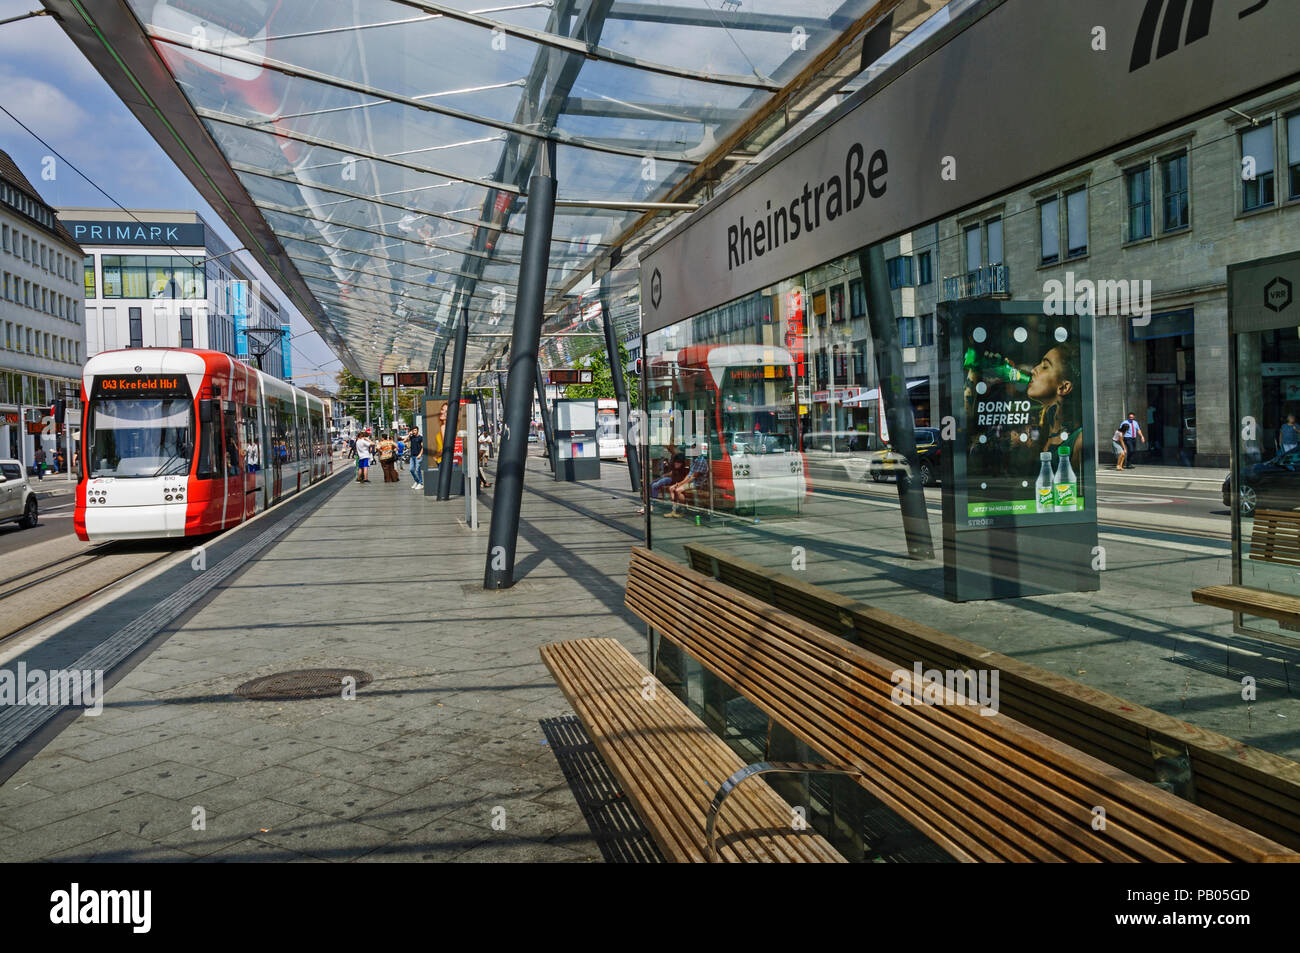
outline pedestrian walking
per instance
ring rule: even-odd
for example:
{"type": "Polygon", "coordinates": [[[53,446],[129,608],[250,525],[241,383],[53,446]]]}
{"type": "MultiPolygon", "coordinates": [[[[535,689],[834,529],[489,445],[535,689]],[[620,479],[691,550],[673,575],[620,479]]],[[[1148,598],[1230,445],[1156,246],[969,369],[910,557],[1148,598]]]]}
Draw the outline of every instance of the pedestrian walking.
{"type": "Polygon", "coordinates": [[[400,481],[395,469],[397,453],[397,443],[391,439],[391,433],[385,432],[377,446],[378,457],[383,470],[385,483],[400,481]]]}
{"type": "Polygon", "coordinates": [[[485,478],[485,467],[491,443],[491,439],[487,433],[486,428],[481,428],[478,437],[478,483],[481,488],[489,488],[493,485],[485,478]]]}
{"type": "Polygon", "coordinates": [[[368,431],[361,434],[354,443],[357,455],[358,483],[368,483],[368,469],[371,463],[372,445],[368,431]]]}
{"type": "Polygon", "coordinates": [[[423,459],[424,439],[417,426],[412,428],[409,434],[410,450],[411,457],[409,467],[413,482],[412,489],[423,488],[423,459]]]}
{"type": "Polygon", "coordinates": [[[1279,441],[1281,453],[1285,453],[1300,447],[1300,429],[1296,424],[1296,418],[1294,414],[1287,415],[1286,422],[1281,429],[1279,441]]]}
{"type": "Polygon", "coordinates": [[[1123,469],[1134,469],[1133,461],[1138,439],[1146,445],[1146,439],[1139,424],[1136,419],[1135,414],[1130,412],[1120,428],[1127,451],[1123,469]]]}
{"type": "Polygon", "coordinates": [[[43,481],[43,474],[45,466],[46,455],[44,449],[38,444],[35,451],[34,457],[36,472],[39,480],[43,481]]]}

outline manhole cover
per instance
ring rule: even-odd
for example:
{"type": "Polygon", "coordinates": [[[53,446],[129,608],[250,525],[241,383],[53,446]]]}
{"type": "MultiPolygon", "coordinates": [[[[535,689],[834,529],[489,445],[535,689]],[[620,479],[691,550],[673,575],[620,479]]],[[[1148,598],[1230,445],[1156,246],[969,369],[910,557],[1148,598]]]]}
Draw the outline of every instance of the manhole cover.
{"type": "Polygon", "coordinates": [[[339,669],[311,669],[277,673],[248,681],[237,688],[234,694],[250,700],[289,700],[335,696],[342,696],[345,686],[345,679],[351,679],[346,684],[349,689],[358,689],[372,682],[372,675],[361,670],[339,669]]]}

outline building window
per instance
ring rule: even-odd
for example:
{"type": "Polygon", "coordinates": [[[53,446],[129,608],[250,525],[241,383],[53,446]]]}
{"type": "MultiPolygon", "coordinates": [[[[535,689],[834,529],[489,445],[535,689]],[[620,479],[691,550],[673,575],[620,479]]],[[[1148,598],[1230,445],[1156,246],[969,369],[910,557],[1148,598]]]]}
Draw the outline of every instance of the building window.
{"type": "Polygon", "coordinates": [[[1059,215],[1059,201],[1056,197],[1039,202],[1040,222],[1040,237],[1041,251],[1040,260],[1042,264],[1049,264],[1056,263],[1060,258],[1059,215]]]}
{"type": "Polygon", "coordinates": [[[1088,229],[1087,192],[1086,188],[1080,188],[1066,195],[1066,204],[1068,255],[1072,258],[1088,254],[1088,229]]]}
{"type": "Polygon", "coordinates": [[[844,289],[842,284],[836,284],[829,289],[829,295],[830,319],[832,324],[836,324],[843,323],[845,319],[844,308],[844,289]]]}
{"type": "Polygon", "coordinates": [[[965,232],[966,267],[968,271],[972,271],[980,267],[983,262],[980,228],[977,224],[966,227],[965,232]]]}
{"type": "Polygon", "coordinates": [[[30,262],[30,251],[29,240],[27,236],[23,234],[22,239],[23,259],[30,262]]]}
{"type": "Polygon", "coordinates": [[[193,348],[193,333],[192,308],[180,308],[179,312],[180,316],[180,344],[182,348],[193,348]]]}
{"type": "Polygon", "coordinates": [[[0,236],[2,236],[2,244],[3,250],[7,252],[10,251],[10,241],[9,226],[6,224],[0,226],[0,236]]]}
{"type": "Polygon", "coordinates": [[[911,256],[898,256],[887,261],[887,268],[891,290],[896,290],[903,287],[912,285],[912,261],[911,256]]]}
{"type": "Polygon", "coordinates": [[[933,279],[932,252],[926,251],[920,254],[917,258],[918,275],[917,283],[920,287],[932,283],[933,279]]]}
{"type": "Polygon", "coordinates": [[[138,307],[129,308],[129,347],[135,348],[139,348],[143,346],[142,335],[142,309],[138,307]]]}
{"type": "Polygon", "coordinates": [[[849,285],[850,305],[850,316],[852,320],[858,320],[864,318],[866,311],[865,303],[864,284],[861,278],[851,280],[849,285]]]}
{"type": "Polygon", "coordinates": [[[934,317],[932,313],[920,315],[921,346],[925,347],[934,345],[934,317]]]}
{"type": "Polygon", "coordinates": [[[87,299],[92,299],[98,297],[96,291],[95,268],[94,257],[88,257],[83,260],[83,274],[84,294],[87,299]]]}
{"type": "Polygon", "coordinates": [[[847,385],[848,381],[848,355],[846,350],[842,347],[836,347],[833,352],[834,372],[834,383],[837,385],[847,385]]]}
{"type": "Polygon", "coordinates": [[[913,317],[904,316],[897,319],[898,323],[898,332],[901,347],[916,347],[915,330],[915,322],[913,317]]]}
{"type": "Polygon", "coordinates": [[[1250,211],[1271,206],[1274,201],[1274,141],[1272,122],[1241,133],[1242,177],[1242,211],[1250,211]],[[1247,173],[1253,169],[1253,178],[1246,178],[1247,173]]]}
{"type": "Polygon", "coordinates": [[[1287,120],[1289,187],[1289,199],[1300,199],[1300,112],[1291,115],[1287,120]]]}
{"type": "Polygon", "coordinates": [[[1003,221],[999,218],[990,219],[986,224],[987,249],[988,255],[987,264],[1001,264],[1003,260],[1003,221]]]}
{"type": "Polygon", "coordinates": [[[1149,165],[1129,170],[1125,173],[1128,213],[1127,241],[1136,241],[1152,237],[1151,198],[1151,171],[1149,165]]]}
{"type": "Polygon", "coordinates": [[[860,344],[854,348],[853,357],[853,370],[855,383],[861,384],[866,382],[867,353],[865,344],[860,344]]]}
{"type": "Polygon", "coordinates": [[[1163,208],[1163,231],[1170,232],[1188,227],[1190,222],[1189,211],[1188,164],[1187,152],[1183,151],[1160,159],[1161,168],[1163,208]]]}

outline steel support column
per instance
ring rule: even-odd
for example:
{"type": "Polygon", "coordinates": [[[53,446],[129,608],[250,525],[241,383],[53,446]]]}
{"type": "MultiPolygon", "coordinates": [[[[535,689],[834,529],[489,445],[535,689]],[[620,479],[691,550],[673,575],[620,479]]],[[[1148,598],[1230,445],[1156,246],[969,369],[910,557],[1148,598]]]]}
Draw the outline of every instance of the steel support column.
{"type": "Polygon", "coordinates": [[[540,366],[538,366],[535,373],[536,394],[539,405],[543,428],[543,438],[545,443],[546,455],[549,468],[554,472],[553,439],[551,420],[548,414],[545,396],[545,384],[540,366]]]}
{"type": "Polygon", "coordinates": [[[507,385],[503,439],[498,465],[484,580],[484,589],[499,589],[513,587],[515,556],[527,450],[531,400],[526,386],[530,377],[536,378],[556,189],[554,173],[555,147],[550,141],[538,153],[538,165],[530,181],[507,385]]]}
{"type": "Polygon", "coordinates": [[[897,478],[898,493],[908,554],[913,558],[932,559],[934,553],[923,490],[915,475],[918,464],[915,450],[914,417],[906,383],[906,374],[882,245],[875,244],[859,253],[859,266],[864,279],[870,329],[875,345],[879,389],[882,397],[891,446],[905,457],[914,474],[912,479],[897,478]]]}
{"type": "Polygon", "coordinates": [[[629,417],[631,412],[627,391],[623,363],[619,354],[617,337],[609,301],[609,272],[601,277],[600,298],[606,348],[615,395],[618,405],[620,430],[625,442],[625,454],[629,473],[631,490],[635,493],[640,493],[640,477],[637,448],[630,438],[629,417]]]}
{"type": "Polygon", "coordinates": [[[434,396],[440,396],[444,393],[443,389],[444,381],[444,375],[446,363],[446,348],[444,347],[441,352],[437,368],[436,380],[433,392],[434,396]]]}
{"type": "MultiPolygon", "coordinates": [[[[438,475],[438,500],[450,499],[454,460],[454,446],[458,424],[465,355],[468,338],[469,311],[467,302],[460,310],[451,373],[447,421],[444,429],[442,458],[438,475]]],[[[467,446],[465,452],[470,452],[467,446]]]]}

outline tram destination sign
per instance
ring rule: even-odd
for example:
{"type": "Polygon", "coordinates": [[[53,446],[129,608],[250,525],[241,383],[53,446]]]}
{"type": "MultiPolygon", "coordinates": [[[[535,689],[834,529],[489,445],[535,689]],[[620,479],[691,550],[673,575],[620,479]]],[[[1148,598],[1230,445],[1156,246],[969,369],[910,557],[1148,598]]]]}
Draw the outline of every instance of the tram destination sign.
{"type": "Polygon", "coordinates": [[[190,394],[188,383],[183,375],[146,374],[142,375],[101,375],[94,378],[90,399],[119,398],[137,399],[180,398],[188,398],[190,394]]]}
{"type": "Polygon", "coordinates": [[[912,229],[1241,99],[1300,73],[1300,43],[1296,42],[1296,0],[1090,0],[1086,3],[992,0],[943,27],[838,108],[828,119],[778,152],[771,161],[688,219],[641,258],[642,332],[654,331],[864,247],[912,229]]]}
{"type": "Polygon", "coordinates": [[[424,388],[428,386],[428,376],[427,372],[400,372],[396,374],[398,387],[415,387],[424,388]]]}

